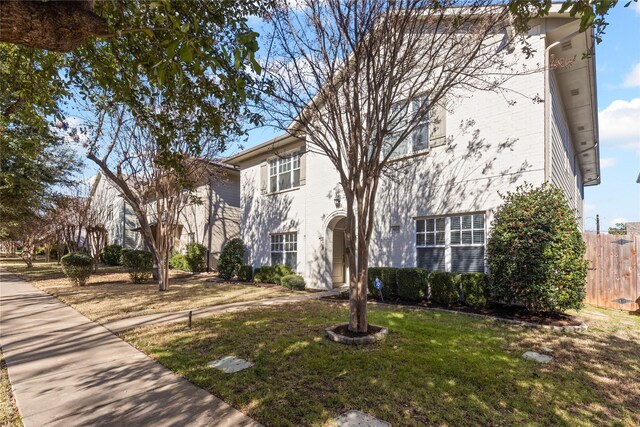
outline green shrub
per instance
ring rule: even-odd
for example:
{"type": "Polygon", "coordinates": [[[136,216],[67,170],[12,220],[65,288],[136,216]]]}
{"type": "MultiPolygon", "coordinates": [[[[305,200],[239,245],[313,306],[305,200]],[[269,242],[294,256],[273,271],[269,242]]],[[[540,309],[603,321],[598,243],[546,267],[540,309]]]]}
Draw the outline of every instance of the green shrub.
{"type": "Polygon", "coordinates": [[[188,270],[194,273],[201,272],[205,271],[206,267],[206,262],[207,248],[203,245],[199,243],[192,243],[187,245],[185,258],[188,266],[188,270]]]}
{"type": "Polygon", "coordinates": [[[120,252],[119,265],[124,265],[124,258],[125,254],[132,250],[131,249],[123,248],[122,248],[120,252]]]}
{"type": "Polygon", "coordinates": [[[123,265],[127,270],[130,276],[132,283],[140,283],[151,278],[153,267],[153,256],[151,252],[139,250],[128,250],[122,254],[123,265]]]}
{"type": "Polygon", "coordinates": [[[170,257],[169,264],[170,268],[183,271],[189,271],[190,269],[186,256],[182,254],[176,252],[170,257]]]}
{"type": "Polygon", "coordinates": [[[238,280],[245,282],[249,282],[253,280],[253,269],[251,265],[242,265],[238,270],[237,274],[238,280]]]}
{"type": "Polygon", "coordinates": [[[490,292],[493,299],[509,303],[522,303],[532,312],[560,312],[570,309],[580,309],[585,296],[585,287],[588,263],[584,260],[585,246],[575,218],[575,214],[565,200],[563,193],[551,184],[548,183],[534,189],[531,185],[520,186],[516,191],[503,196],[504,202],[495,213],[487,246],[487,258],[491,273],[490,292]]]}
{"type": "Polygon", "coordinates": [[[266,283],[281,284],[282,277],[287,276],[293,274],[291,268],[285,265],[277,265],[275,266],[265,266],[255,269],[253,277],[254,282],[259,283],[266,283]]]}
{"type": "Polygon", "coordinates": [[[64,273],[70,280],[73,285],[81,286],[85,285],[93,270],[94,264],[93,258],[85,254],[75,253],[71,253],[62,257],[61,260],[62,269],[64,273]]]}
{"type": "Polygon", "coordinates": [[[368,270],[367,286],[370,294],[376,297],[380,297],[380,292],[374,286],[374,282],[377,277],[383,282],[382,294],[383,298],[388,298],[397,294],[398,290],[397,281],[397,268],[387,267],[370,267],[368,270]]]}
{"type": "Polygon", "coordinates": [[[242,240],[238,238],[229,241],[224,247],[219,258],[217,268],[220,277],[226,280],[232,279],[237,273],[239,268],[242,266],[245,252],[245,248],[242,240]]]}
{"type": "Polygon", "coordinates": [[[297,290],[304,290],[306,285],[303,277],[299,275],[294,274],[284,276],[280,279],[281,281],[281,285],[290,289],[297,290]]]}
{"type": "Polygon", "coordinates": [[[428,273],[426,270],[419,268],[402,268],[397,270],[396,279],[397,277],[397,291],[400,298],[407,301],[420,301],[428,296],[428,273]]]}
{"type": "Polygon", "coordinates": [[[103,264],[111,266],[116,266],[121,264],[121,260],[120,260],[122,248],[120,245],[113,244],[115,245],[109,245],[105,246],[100,256],[100,260],[103,264]]]}
{"type": "Polygon", "coordinates": [[[487,305],[488,281],[488,276],[482,273],[464,273],[459,276],[460,285],[462,292],[463,300],[465,304],[475,308],[481,308],[487,305]]]}
{"type": "Polygon", "coordinates": [[[431,298],[435,303],[447,306],[451,305],[459,301],[460,296],[459,287],[459,276],[453,273],[443,272],[432,272],[429,276],[429,286],[431,294],[431,298]]]}

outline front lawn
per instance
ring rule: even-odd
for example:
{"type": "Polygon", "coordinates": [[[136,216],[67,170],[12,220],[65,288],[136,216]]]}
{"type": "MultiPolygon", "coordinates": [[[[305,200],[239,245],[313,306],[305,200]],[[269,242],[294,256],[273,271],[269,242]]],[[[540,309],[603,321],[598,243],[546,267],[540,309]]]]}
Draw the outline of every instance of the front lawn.
{"type": "Polygon", "coordinates": [[[117,319],[163,312],[170,312],[238,302],[273,298],[289,295],[295,293],[279,286],[256,286],[249,284],[206,282],[207,278],[214,277],[207,275],[193,275],[181,272],[171,272],[169,291],[159,292],[157,283],[152,282],[137,284],[129,283],[129,275],[120,267],[100,267],[99,272],[91,276],[86,286],[72,286],[55,262],[46,263],[38,260],[30,270],[23,261],[15,259],[0,259],[0,266],[28,280],[35,286],[59,299],[92,320],[101,323],[117,319]]]}
{"type": "Polygon", "coordinates": [[[225,314],[197,321],[190,331],[177,329],[175,325],[151,326],[123,333],[122,337],[170,368],[268,426],[323,425],[346,410],[358,409],[396,425],[558,425],[575,426],[598,425],[639,425],[640,419],[640,317],[590,308],[580,315],[589,325],[588,331],[581,333],[562,333],[521,327],[450,313],[379,307],[370,307],[370,322],[391,328],[386,342],[361,348],[350,347],[328,341],[324,335],[324,328],[348,319],[348,308],[343,304],[318,301],[310,301],[281,308],[264,308],[225,314]],[[207,362],[232,354],[253,362],[256,366],[235,374],[225,374],[207,366],[207,362]],[[522,359],[523,351],[551,349],[554,360],[547,366],[522,359]]]}

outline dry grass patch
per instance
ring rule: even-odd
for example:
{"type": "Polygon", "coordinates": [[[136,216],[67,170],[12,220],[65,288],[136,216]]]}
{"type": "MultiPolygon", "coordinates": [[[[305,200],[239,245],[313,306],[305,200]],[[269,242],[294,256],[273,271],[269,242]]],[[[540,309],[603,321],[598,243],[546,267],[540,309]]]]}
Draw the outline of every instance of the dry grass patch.
{"type": "Polygon", "coordinates": [[[13,395],[11,385],[9,381],[7,370],[3,354],[0,350],[0,426],[7,427],[19,427],[23,425],[13,395]]]}
{"type": "Polygon", "coordinates": [[[266,425],[322,425],[346,410],[358,409],[396,425],[440,425],[471,426],[482,425],[571,426],[607,425],[630,426],[640,425],[640,391],[636,380],[640,375],[640,319],[627,314],[589,308],[583,315],[591,328],[582,333],[529,329],[472,317],[439,312],[371,306],[369,322],[390,327],[386,342],[359,348],[328,342],[323,329],[348,318],[348,308],[345,304],[311,301],[288,306],[286,310],[271,308],[224,314],[195,322],[193,330],[185,331],[170,325],[153,326],[125,332],[122,337],[170,368],[266,425]],[[232,354],[255,363],[250,369],[231,375],[207,367],[207,362],[232,354]],[[522,359],[523,351],[553,349],[554,360],[547,366],[522,359]],[[607,316],[590,319],[589,312],[607,316]]]}
{"type": "Polygon", "coordinates": [[[9,260],[2,259],[0,265],[26,279],[40,289],[54,296],[94,321],[102,323],[113,320],[135,316],[192,309],[231,303],[279,297],[296,293],[279,286],[258,286],[247,284],[207,282],[207,278],[214,277],[209,275],[195,275],[179,272],[172,272],[169,291],[159,292],[157,283],[130,284],[128,273],[118,267],[101,267],[98,272],[90,277],[86,286],[72,286],[55,262],[50,263],[38,262],[30,269],[18,259],[9,260]]]}

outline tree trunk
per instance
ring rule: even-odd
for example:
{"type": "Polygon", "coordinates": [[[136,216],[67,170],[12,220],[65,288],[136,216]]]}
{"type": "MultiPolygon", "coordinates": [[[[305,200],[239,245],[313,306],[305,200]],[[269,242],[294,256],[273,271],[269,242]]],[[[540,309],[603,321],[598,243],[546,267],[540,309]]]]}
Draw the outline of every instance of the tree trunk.
{"type": "Polygon", "coordinates": [[[169,274],[168,263],[163,253],[163,255],[159,257],[160,261],[158,266],[159,276],[158,282],[159,284],[159,291],[164,291],[168,290],[169,284],[169,274]]]}
{"type": "Polygon", "coordinates": [[[0,0],[0,41],[34,48],[65,52],[72,51],[86,39],[93,36],[108,36],[108,25],[106,20],[93,12],[94,0],[58,1],[14,1],[0,0]]]}

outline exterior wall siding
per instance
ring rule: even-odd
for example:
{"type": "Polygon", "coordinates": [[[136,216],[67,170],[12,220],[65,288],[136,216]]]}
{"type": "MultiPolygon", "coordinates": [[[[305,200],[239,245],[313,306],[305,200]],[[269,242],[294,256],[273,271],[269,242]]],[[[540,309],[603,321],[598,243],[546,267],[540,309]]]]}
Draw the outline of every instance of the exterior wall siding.
{"type": "Polygon", "coordinates": [[[582,212],[583,200],[582,187],[581,183],[582,179],[577,163],[573,141],[569,130],[564,112],[564,108],[558,87],[554,72],[550,71],[551,117],[551,156],[550,181],[560,189],[562,190],[570,207],[574,212],[581,228],[583,223],[582,212]]]}

